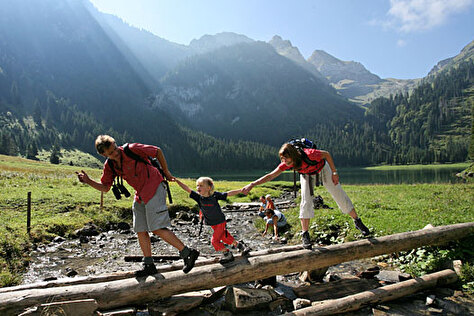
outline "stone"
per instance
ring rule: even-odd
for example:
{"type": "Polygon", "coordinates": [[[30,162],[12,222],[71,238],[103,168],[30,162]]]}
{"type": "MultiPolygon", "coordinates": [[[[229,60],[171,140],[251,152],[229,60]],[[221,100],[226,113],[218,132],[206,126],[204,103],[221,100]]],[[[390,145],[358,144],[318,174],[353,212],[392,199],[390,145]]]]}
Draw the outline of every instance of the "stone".
{"type": "Polygon", "coordinates": [[[329,267],[308,271],[304,271],[300,274],[299,279],[303,282],[318,282],[322,281],[329,267]]]}
{"type": "Polygon", "coordinates": [[[311,301],[307,299],[300,298],[296,298],[298,299],[293,300],[293,306],[295,310],[311,306],[311,301]]]}
{"type": "Polygon", "coordinates": [[[374,277],[379,280],[390,283],[396,283],[401,281],[405,281],[409,279],[411,279],[411,275],[410,275],[406,273],[402,273],[397,271],[386,270],[382,270],[374,277]]]}
{"type": "Polygon", "coordinates": [[[273,301],[273,298],[269,291],[262,289],[256,289],[233,287],[229,287],[226,292],[225,301],[227,308],[235,312],[236,311],[250,310],[267,309],[269,303],[273,301]]]}

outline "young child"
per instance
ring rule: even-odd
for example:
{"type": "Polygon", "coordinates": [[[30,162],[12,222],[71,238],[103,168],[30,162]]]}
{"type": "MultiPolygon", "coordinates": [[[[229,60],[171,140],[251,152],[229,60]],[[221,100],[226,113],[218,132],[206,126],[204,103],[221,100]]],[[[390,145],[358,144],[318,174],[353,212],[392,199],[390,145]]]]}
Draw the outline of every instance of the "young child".
{"type": "Polygon", "coordinates": [[[266,225],[265,231],[263,232],[262,236],[265,236],[267,232],[269,227],[273,225],[274,233],[274,239],[278,241],[279,239],[278,229],[279,227],[283,227],[287,225],[287,222],[285,216],[280,211],[271,209],[272,208],[267,208],[265,212],[266,218],[264,218],[266,225]]]}
{"type": "Polygon", "coordinates": [[[194,199],[198,204],[201,212],[204,217],[206,224],[211,226],[214,231],[211,242],[216,251],[222,251],[223,253],[220,263],[227,263],[234,260],[233,254],[225,246],[225,244],[235,246],[243,255],[247,255],[251,249],[238,242],[237,242],[226,228],[226,223],[225,216],[220,207],[218,200],[226,200],[228,196],[232,196],[241,192],[241,190],[233,190],[223,193],[215,191],[213,181],[210,177],[201,177],[196,180],[196,191],[191,190],[186,184],[175,178],[175,180],[181,188],[190,194],[190,198],[194,199]]]}

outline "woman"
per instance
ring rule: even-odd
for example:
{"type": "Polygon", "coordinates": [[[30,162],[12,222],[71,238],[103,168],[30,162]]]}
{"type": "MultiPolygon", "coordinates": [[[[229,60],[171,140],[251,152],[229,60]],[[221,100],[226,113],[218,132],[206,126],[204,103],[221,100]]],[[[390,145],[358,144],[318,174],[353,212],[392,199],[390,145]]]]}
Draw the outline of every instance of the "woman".
{"type": "Polygon", "coordinates": [[[312,247],[308,230],[310,221],[314,216],[314,209],[311,183],[315,174],[320,173],[324,186],[332,196],[343,213],[347,214],[353,218],[355,226],[365,237],[370,233],[369,229],[364,225],[358,216],[350,199],[342,188],[339,182],[339,177],[331,155],[327,151],[309,148],[300,149],[305,153],[300,152],[296,147],[289,143],[284,143],[279,151],[281,163],[271,172],[250,183],[242,189],[242,193],[247,194],[251,191],[254,186],[259,185],[272,180],[281,174],[284,170],[294,169],[300,173],[301,193],[301,200],[299,217],[301,222],[303,247],[310,250],[312,247]],[[316,164],[308,164],[304,156],[305,155],[316,164]]]}

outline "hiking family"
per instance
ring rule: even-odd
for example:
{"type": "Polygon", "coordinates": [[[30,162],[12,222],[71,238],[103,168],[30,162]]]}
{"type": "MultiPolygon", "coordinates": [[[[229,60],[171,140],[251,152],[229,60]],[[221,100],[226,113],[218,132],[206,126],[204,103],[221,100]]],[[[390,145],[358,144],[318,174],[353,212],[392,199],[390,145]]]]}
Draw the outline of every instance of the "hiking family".
{"type": "MultiPolygon", "coordinates": [[[[245,257],[251,249],[242,242],[238,242],[227,229],[225,216],[220,207],[218,201],[240,193],[247,194],[257,185],[270,181],[286,170],[293,169],[300,173],[301,193],[300,216],[303,248],[312,249],[308,228],[310,220],[314,215],[313,194],[314,176],[320,172],[324,186],[332,196],[343,213],[347,214],[353,218],[356,227],[365,236],[371,233],[356,214],[353,204],[341,186],[335,165],[329,152],[316,149],[314,145],[304,139],[291,141],[282,145],[279,154],[281,163],[272,171],[240,189],[223,192],[215,191],[213,180],[208,177],[200,177],[196,182],[196,192],[171,174],[165,157],[160,147],[138,143],[126,144],[120,147],[110,135],[99,135],[94,143],[98,153],[106,158],[100,181],[92,180],[85,171],[76,172],[79,181],[103,192],[108,192],[111,188],[116,198],[130,195],[123,185],[123,178],[135,191],[132,208],[133,214],[133,229],[137,234],[139,244],[144,256],[143,269],[136,271],[135,276],[140,277],[156,274],[157,272],[152,256],[150,232],[159,237],[178,250],[180,256],[184,261],[183,272],[188,273],[194,266],[200,251],[188,247],[168,228],[171,224],[166,201],[168,181],[176,182],[199,206],[201,220],[213,229],[211,243],[216,251],[223,253],[220,262],[224,264],[234,260],[233,254],[225,245],[236,247],[245,257]]],[[[277,209],[270,195],[260,197],[261,205],[259,215],[266,221],[265,236],[269,227],[273,227],[274,239],[278,240],[278,228],[285,226],[287,222],[284,214],[277,209]]]]}

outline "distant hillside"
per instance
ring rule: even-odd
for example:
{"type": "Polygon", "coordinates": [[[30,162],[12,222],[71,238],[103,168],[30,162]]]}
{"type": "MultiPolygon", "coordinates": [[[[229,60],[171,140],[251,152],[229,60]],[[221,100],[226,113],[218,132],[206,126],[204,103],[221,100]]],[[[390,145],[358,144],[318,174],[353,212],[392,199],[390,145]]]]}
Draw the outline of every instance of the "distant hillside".
{"type": "Polygon", "coordinates": [[[400,92],[409,92],[416,84],[416,80],[386,79],[382,79],[376,75],[367,70],[361,63],[352,61],[342,61],[322,50],[315,50],[308,60],[331,84],[335,89],[350,100],[359,104],[366,105],[376,98],[382,96],[388,96],[400,92]]]}
{"type": "Polygon", "coordinates": [[[215,136],[234,139],[243,139],[268,143],[275,146],[293,135],[302,134],[317,122],[332,121],[341,125],[349,118],[362,118],[363,111],[343,99],[327,84],[290,60],[277,54],[271,45],[261,42],[239,44],[229,47],[223,47],[206,54],[198,55],[188,59],[162,79],[162,90],[156,97],[154,107],[168,111],[169,115],[185,124],[215,136]]]}
{"type": "Polygon", "coordinates": [[[311,73],[318,78],[329,84],[329,81],[320,73],[316,67],[304,59],[303,55],[300,52],[298,48],[293,46],[289,40],[284,40],[279,36],[275,35],[268,43],[273,46],[277,53],[293,61],[300,66],[311,73]]]}
{"type": "Polygon", "coordinates": [[[316,141],[319,147],[330,151],[339,165],[368,165],[382,163],[405,163],[462,161],[466,159],[469,131],[472,126],[472,43],[459,55],[439,65],[442,69],[423,79],[419,86],[410,93],[391,93],[397,89],[411,90],[415,81],[380,79],[358,63],[341,61],[327,54],[320,53],[314,56],[312,64],[304,60],[297,47],[277,36],[268,43],[253,40],[243,35],[225,32],[213,35],[205,35],[186,46],[173,43],[132,27],[112,16],[100,13],[86,0],[5,0],[0,3],[0,153],[37,159],[42,153],[63,150],[75,153],[79,150],[96,156],[93,142],[97,134],[112,134],[119,144],[134,141],[159,145],[163,148],[172,170],[201,172],[230,170],[271,169],[278,162],[277,149],[288,138],[306,136],[316,141]],[[368,99],[383,94],[389,98],[376,98],[366,109],[347,100],[343,93],[351,93],[359,104],[367,104],[368,99]],[[365,94],[355,95],[357,88],[365,94]]]}
{"type": "Polygon", "coordinates": [[[440,71],[424,79],[410,94],[398,94],[389,98],[380,98],[373,101],[366,114],[369,121],[388,137],[396,155],[393,163],[414,163],[451,162],[460,161],[468,159],[468,148],[474,146],[472,137],[474,110],[474,61],[470,57],[460,58],[446,66],[440,71]]]}
{"type": "Polygon", "coordinates": [[[474,59],[474,41],[471,41],[470,43],[463,48],[459,54],[453,57],[443,60],[439,62],[432,68],[428,74],[428,76],[432,76],[440,72],[440,71],[449,67],[455,66],[456,64],[463,60],[470,60],[474,59]]]}
{"type": "Polygon", "coordinates": [[[244,35],[234,33],[230,32],[223,32],[213,35],[203,35],[201,38],[192,40],[189,45],[189,49],[195,54],[201,54],[213,51],[222,47],[231,46],[238,44],[245,43],[251,43],[255,41],[244,35]]]}

